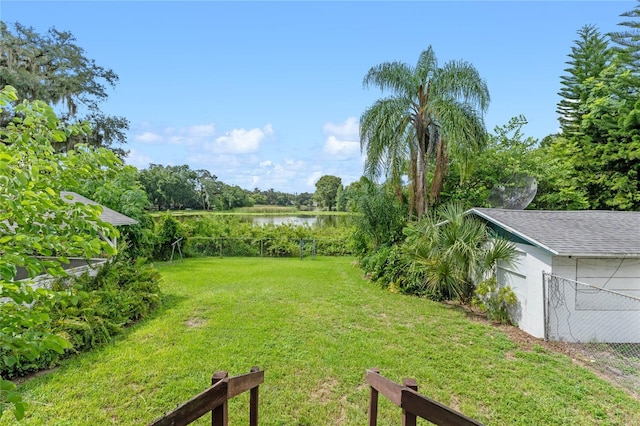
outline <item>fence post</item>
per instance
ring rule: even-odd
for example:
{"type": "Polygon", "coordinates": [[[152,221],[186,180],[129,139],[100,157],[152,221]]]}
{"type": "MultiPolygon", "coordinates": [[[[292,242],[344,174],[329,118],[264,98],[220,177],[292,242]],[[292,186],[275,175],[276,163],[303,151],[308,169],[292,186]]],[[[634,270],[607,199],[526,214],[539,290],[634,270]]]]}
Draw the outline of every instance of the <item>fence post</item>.
{"type": "Polygon", "coordinates": [[[543,295],[543,308],[544,330],[544,341],[549,341],[549,327],[550,329],[549,320],[549,311],[550,307],[549,300],[549,277],[544,270],[542,273],[542,279],[543,287],[542,285],[543,295]]]}
{"type": "Polygon", "coordinates": [[[300,260],[304,259],[303,258],[303,249],[304,244],[303,239],[300,239],[299,242],[299,250],[300,260]]]}
{"type": "MultiPolygon", "coordinates": [[[[403,408],[402,413],[402,426],[416,426],[417,418],[415,414],[408,412],[403,408]]],[[[416,380],[413,378],[406,378],[402,381],[403,386],[413,390],[417,392],[418,388],[416,380]]]]}
{"type": "MultiPolygon", "coordinates": [[[[250,407],[249,422],[250,426],[258,426],[258,414],[259,392],[259,387],[257,386],[250,390],[250,407]]],[[[255,366],[250,369],[251,373],[259,371],[259,367],[255,366]]]]}
{"type": "MultiPolygon", "coordinates": [[[[378,392],[372,385],[370,388],[370,399],[368,411],[369,426],[377,426],[377,419],[378,397],[378,392]]],[[[377,374],[379,374],[380,369],[376,368],[370,369],[377,374]]]]}
{"type": "MultiPolygon", "coordinates": [[[[212,410],[212,426],[228,426],[228,401],[226,400],[221,406],[217,407],[212,410]]],[[[214,385],[220,381],[225,379],[228,377],[228,373],[225,371],[219,371],[215,372],[212,378],[212,385],[214,385]]]]}
{"type": "Polygon", "coordinates": [[[223,251],[222,246],[223,240],[221,236],[219,239],[220,255],[221,259],[223,256],[223,251]]]}
{"type": "Polygon", "coordinates": [[[263,254],[263,239],[260,239],[260,257],[261,257],[265,256],[263,254]]]}

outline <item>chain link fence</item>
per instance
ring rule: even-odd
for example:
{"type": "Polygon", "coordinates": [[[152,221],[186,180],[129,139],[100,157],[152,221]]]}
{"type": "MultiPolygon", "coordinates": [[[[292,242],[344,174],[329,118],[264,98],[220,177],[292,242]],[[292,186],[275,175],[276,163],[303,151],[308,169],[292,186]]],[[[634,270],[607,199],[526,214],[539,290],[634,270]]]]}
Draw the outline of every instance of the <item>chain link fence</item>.
{"type": "Polygon", "coordinates": [[[545,339],[554,341],[565,342],[572,354],[603,374],[636,393],[640,393],[640,299],[626,294],[571,280],[556,275],[544,273],[543,276],[546,290],[545,317],[545,339]]]}
{"type": "Polygon", "coordinates": [[[346,240],[336,239],[276,238],[228,237],[191,237],[175,243],[177,247],[173,250],[172,261],[183,254],[188,257],[216,256],[223,257],[241,256],[246,257],[298,257],[302,258],[307,257],[315,258],[316,255],[325,256],[338,256],[351,255],[352,252],[346,240]]]}

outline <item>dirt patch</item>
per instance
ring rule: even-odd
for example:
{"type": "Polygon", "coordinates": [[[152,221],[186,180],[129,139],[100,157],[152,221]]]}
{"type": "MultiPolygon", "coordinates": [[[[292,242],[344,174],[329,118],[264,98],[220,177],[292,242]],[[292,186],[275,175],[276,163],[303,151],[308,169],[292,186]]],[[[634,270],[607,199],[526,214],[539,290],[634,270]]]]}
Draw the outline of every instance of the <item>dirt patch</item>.
{"type": "Polygon", "coordinates": [[[15,378],[16,379],[10,379],[17,385],[19,385],[24,383],[32,379],[43,376],[47,375],[57,370],[60,367],[55,367],[48,369],[40,370],[36,372],[28,374],[24,376],[15,378]]]}
{"type": "Polygon", "coordinates": [[[185,323],[188,328],[197,328],[202,326],[206,324],[206,320],[202,318],[195,317],[188,319],[185,323]]]}
{"type": "Polygon", "coordinates": [[[330,402],[333,391],[338,385],[338,380],[334,377],[328,377],[321,381],[310,396],[322,404],[326,404],[330,402]]]}

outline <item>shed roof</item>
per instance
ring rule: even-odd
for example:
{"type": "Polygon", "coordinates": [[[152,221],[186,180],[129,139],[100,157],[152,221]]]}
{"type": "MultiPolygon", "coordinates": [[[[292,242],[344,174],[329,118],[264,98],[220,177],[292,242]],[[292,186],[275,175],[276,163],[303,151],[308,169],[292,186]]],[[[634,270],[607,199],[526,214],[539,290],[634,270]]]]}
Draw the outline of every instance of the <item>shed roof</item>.
{"type": "Polygon", "coordinates": [[[640,212],[601,211],[597,210],[571,211],[515,210],[487,208],[473,208],[470,212],[515,236],[556,255],[583,257],[603,257],[640,256],[640,212]]]}
{"type": "MultiPolygon", "coordinates": [[[[136,220],[115,211],[107,207],[100,205],[102,208],[102,212],[99,219],[114,226],[130,225],[137,224],[136,220]]],[[[85,204],[98,205],[100,204],[74,192],[65,191],[61,191],[60,195],[64,201],[72,203],[79,202],[85,204]],[[67,196],[71,196],[72,198],[68,200],[67,196]]]]}

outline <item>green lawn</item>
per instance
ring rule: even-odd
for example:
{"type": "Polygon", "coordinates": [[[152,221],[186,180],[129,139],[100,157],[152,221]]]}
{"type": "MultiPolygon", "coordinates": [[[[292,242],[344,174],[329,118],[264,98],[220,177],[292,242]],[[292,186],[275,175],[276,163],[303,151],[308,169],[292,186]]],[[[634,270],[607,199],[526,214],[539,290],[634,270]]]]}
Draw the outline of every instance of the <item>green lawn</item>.
{"type": "MultiPolygon", "coordinates": [[[[543,350],[523,351],[499,330],[468,319],[460,310],[425,300],[389,293],[362,279],[362,273],[348,258],[284,259],[240,258],[212,258],[158,265],[164,277],[163,287],[168,304],[152,318],[135,326],[113,344],[66,362],[59,370],[21,385],[31,405],[25,424],[69,425],[146,424],[206,388],[214,370],[228,370],[231,376],[244,373],[256,364],[265,370],[265,381],[260,390],[261,425],[365,425],[369,391],[364,382],[365,368],[379,367],[383,375],[399,382],[404,377],[416,377],[421,392],[487,424],[507,425],[520,424],[640,424],[640,402],[600,379],[565,356],[543,350]]],[[[230,425],[248,424],[248,398],[245,394],[230,402],[230,425]]],[[[400,425],[400,410],[381,398],[379,425],[400,425]]],[[[11,423],[9,412],[0,423],[11,423]]],[[[210,424],[209,418],[196,424],[210,424]]]]}

